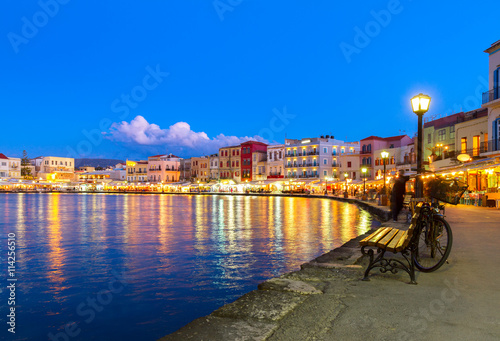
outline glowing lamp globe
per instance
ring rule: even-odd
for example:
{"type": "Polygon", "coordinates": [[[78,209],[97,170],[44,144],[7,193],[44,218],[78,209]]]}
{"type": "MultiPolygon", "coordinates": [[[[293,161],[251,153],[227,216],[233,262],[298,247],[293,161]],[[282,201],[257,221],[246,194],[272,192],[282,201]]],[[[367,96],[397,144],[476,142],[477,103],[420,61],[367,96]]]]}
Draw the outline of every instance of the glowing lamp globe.
{"type": "Polygon", "coordinates": [[[416,96],[411,99],[412,109],[414,113],[418,115],[422,115],[428,111],[431,99],[431,97],[420,93],[420,94],[416,96]]]}

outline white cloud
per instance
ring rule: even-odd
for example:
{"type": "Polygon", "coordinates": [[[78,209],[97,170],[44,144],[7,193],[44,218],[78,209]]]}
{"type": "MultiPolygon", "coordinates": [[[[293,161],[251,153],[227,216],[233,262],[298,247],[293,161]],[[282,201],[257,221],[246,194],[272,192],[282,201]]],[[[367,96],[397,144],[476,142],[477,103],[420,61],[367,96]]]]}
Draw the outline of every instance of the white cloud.
{"type": "Polygon", "coordinates": [[[162,129],[157,124],[149,123],[144,117],[139,115],[134,118],[130,123],[123,121],[119,123],[113,123],[108,134],[104,134],[106,138],[116,142],[120,142],[131,145],[150,146],[160,146],[165,147],[169,151],[184,151],[187,149],[203,154],[216,153],[222,147],[236,145],[249,140],[254,140],[262,142],[268,142],[259,136],[247,137],[227,136],[220,134],[213,138],[209,138],[206,133],[193,131],[188,123],[184,122],[177,122],[166,129],[162,129]]]}

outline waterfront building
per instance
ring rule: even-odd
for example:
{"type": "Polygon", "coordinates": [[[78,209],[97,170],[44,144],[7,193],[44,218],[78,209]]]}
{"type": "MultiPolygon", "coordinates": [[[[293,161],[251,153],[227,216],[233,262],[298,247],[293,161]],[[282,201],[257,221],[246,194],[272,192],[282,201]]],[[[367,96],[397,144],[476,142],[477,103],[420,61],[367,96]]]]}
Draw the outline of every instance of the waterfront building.
{"type": "Polygon", "coordinates": [[[241,144],[241,181],[245,182],[255,180],[263,180],[265,176],[265,163],[261,162],[266,160],[267,148],[268,145],[264,143],[256,141],[248,141],[241,144]]]}
{"type": "Polygon", "coordinates": [[[423,158],[424,162],[428,161],[430,157],[435,158],[435,152],[437,148],[445,150],[450,155],[455,155],[455,124],[463,120],[464,114],[465,113],[462,112],[450,115],[444,115],[424,117],[423,134],[424,141],[423,146],[423,158]]]}
{"type": "Polygon", "coordinates": [[[241,164],[240,166],[241,158],[241,145],[225,147],[219,149],[219,176],[221,180],[232,180],[237,183],[241,183],[241,164]]]}
{"type": "Polygon", "coordinates": [[[383,172],[383,163],[381,155],[381,151],[387,151],[389,154],[389,158],[386,165],[386,170],[388,173],[396,170],[396,159],[401,159],[401,148],[414,143],[412,138],[411,138],[406,135],[400,135],[384,138],[376,136],[371,136],[360,140],[361,147],[359,156],[360,160],[360,168],[365,167],[367,168],[366,176],[367,180],[372,180],[380,177],[383,172]]]}
{"type": "Polygon", "coordinates": [[[218,154],[213,154],[209,156],[210,166],[210,180],[219,180],[219,158],[218,154]]]}
{"type": "Polygon", "coordinates": [[[41,178],[45,180],[60,182],[71,182],[74,178],[74,160],[75,159],[71,158],[48,156],[41,156],[30,160],[30,162],[35,168],[36,173],[36,177],[41,178]]]}
{"type": "Polygon", "coordinates": [[[143,182],[147,182],[148,180],[148,169],[147,171],[148,165],[148,161],[134,161],[128,160],[126,161],[127,173],[127,181],[130,182],[136,183],[143,182]]]}
{"type": "Polygon", "coordinates": [[[192,179],[191,168],[191,158],[187,159],[181,159],[180,162],[180,180],[189,181],[193,180],[192,179]]]}
{"type": "MultiPolygon", "coordinates": [[[[85,166],[84,167],[80,167],[79,166],[78,171],[85,172],[91,172],[95,171],[95,167],[85,166]]],[[[75,172],[76,174],[76,171],[75,172]]]]}
{"type": "Polygon", "coordinates": [[[20,158],[16,158],[8,157],[1,153],[0,154],[0,177],[3,178],[20,178],[21,176],[21,160],[20,158]]]}
{"type": "Polygon", "coordinates": [[[482,108],[486,108],[488,111],[488,127],[487,138],[485,138],[487,145],[485,149],[488,150],[482,154],[489,157],[500,155],[500,40],[494,43],[487,49],[484,52],[489,54],[489,71],[488,75],[489,81],[489,88],[487,92],[483,93],[482,104],[482,108]]]}
{"type": "Polygon", "coordinates": [[[342,175],[342,179],[345,178],[344,174],[347,173],[349,179],[353,180],[357,180],[362,179],[360,168],[360,162],[359,153],[353,153],[351,154],[347,153],[338,157],[339,163],[333,168],[332,177],[334,179],[340,179],[339,175],[342,175]]]}
{"type": "Polygon", "coordinates": [[[300,140],[288,139],[285,140],[285,174],[286,178],[325,179],[334,177],[338,179],[338,174],[340,162],[339,156],[348,155],[354,155],[359,153],[359,144],[355,142],[351,143],[337,140],[332,136],[327,135],[316,138],[304,138],[300,140]]]}
{"type": "Polygon", "coordinates": [[[210,177],[209,158],[205,156],[201,156],[203,157],[195,157],[191,158],[191,176],[194,180],[196,182],[208,182],[210,177]]]}
{"type": "Polygon", "coordinates": [[[156,155],[148,157],[147,178],[149,182],[156,183],[162,183],[175,182],[179,181],[180,175],[180,170],[181,158],[177,156],[170,153],[165,155],[156,155]]]}
{"type": "Polygon", "coordinates": [[[267,148],[267,158],[266,169],[267,179],[280,179],[284,178],[284,166],[285,156],[284,158],[285,151],[285,147],[283,143],[278,145],[269,145],[267,148]]]}

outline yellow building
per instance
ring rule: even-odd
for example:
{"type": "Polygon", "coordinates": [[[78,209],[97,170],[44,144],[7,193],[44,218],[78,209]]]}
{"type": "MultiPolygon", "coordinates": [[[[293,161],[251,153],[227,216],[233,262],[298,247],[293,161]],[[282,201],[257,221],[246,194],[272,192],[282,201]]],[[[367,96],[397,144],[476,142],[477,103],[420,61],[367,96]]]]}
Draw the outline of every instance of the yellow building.
{"type": "Polygon", "coordinates": [[[126,164],[127,170],[126,168],[127,180],[129,182],[147,182],[148,180],[147,171],[148,165],[148,161],[132,161],[128,160],[127,159],[126,164]]]}

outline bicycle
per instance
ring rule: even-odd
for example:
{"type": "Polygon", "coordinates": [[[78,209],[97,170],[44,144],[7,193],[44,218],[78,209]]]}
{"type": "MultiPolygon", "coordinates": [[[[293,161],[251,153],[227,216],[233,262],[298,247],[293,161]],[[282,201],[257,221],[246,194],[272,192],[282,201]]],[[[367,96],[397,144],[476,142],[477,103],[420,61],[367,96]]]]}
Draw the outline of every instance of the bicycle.
{"type": "MultiPolygon", "coordinates": [[[[463,193],[467,189],[467,185],[460,183],[458,180],[437,178],[429,181],[427,191],[432,200],[424,200],[420,214],[417,231],[417,241],[414,247],[413,260],[416,268],[422,272],[431,272],[437,270],[446,262],[451,251],[453,240],[453,236],[451,228],[449,224],[444,218],[444,213],[445,205],[438,203],[440,201],[455,205],[459,203],[460,198],[463,193]]],[[[414,198],[412,201],[423,201],[414,198]]]]}

